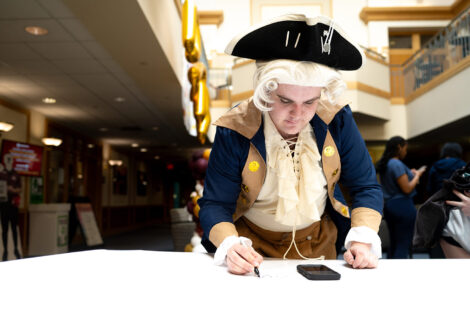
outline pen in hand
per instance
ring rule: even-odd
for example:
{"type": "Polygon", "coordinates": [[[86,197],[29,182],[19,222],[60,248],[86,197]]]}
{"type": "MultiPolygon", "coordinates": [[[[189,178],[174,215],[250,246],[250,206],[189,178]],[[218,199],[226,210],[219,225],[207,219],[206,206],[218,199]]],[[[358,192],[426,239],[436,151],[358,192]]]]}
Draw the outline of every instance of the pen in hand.
{"type": "MultiPolygon", "coordinates": [[[[260,279],[260,275],[258,266],[255,266],[254,268],[254,272],[260,279]]],[[[246,244],[246,242],[245,241],[241,241],[241,244],[246,247],[251,247],[251,244],[250,246],[246,244]]]]}
{"type": "Polygon", "coordinates": [[[258,267],[254,267],[254,271],[256,275],[260,278],[260,275],[258,267]]]}

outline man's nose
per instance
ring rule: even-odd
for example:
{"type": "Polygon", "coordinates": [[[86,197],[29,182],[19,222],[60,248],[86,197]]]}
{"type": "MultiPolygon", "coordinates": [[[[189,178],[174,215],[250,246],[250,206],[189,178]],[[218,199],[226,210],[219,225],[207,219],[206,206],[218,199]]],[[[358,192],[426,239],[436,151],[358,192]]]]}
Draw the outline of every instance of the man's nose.
{"type": "Polygon", "coordinates": [[[294,103],[291,108],[291,114],[295,116],[301,115],[302,113],[302,105],[300,104],[294,103]]]}

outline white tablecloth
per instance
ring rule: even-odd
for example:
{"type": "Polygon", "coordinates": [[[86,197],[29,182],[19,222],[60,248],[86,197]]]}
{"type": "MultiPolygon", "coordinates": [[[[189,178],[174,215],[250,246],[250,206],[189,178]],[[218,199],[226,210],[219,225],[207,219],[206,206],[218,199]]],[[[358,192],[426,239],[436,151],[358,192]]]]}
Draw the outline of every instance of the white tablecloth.
{"type": "Polygon", "coordinates": [[[206,254],[174,252],[94,250],[89,251],[26,259],[0,263],[0,312],[287,312],[469,312],[467,299],[470,295],[470,260],[380,260],[378,269],[360,270],[352,269],[342,261],[265,260],[260,268],[262,279],[252,275],[240,276],[229,274],[225,268],[212,265],[212,256],[206,254]],[[323,263],[340,273],[342,278],[338,281],[309,281],[296,272],[296,265],[302,263],[323,263]]]}

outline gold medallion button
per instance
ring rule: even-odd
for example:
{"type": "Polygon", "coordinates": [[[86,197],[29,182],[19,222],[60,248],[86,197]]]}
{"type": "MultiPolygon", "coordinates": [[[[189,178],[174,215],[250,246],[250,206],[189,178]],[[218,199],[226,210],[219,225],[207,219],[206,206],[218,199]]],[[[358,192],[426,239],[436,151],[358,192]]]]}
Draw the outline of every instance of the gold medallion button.
{"type": "Polygon", "coordinates": [[[249,170],[252,172],[256,172],[259,168],[260,165],[259,164],[257,161],[253,161],[249,163],[249,170]]]}
{"type": "Polygon", "coordinates": [[[324,152],[325,156],[329,157],[333,155],[335,153],[335,149],[331,146],[328,146],[324,148],[324,152]]]}

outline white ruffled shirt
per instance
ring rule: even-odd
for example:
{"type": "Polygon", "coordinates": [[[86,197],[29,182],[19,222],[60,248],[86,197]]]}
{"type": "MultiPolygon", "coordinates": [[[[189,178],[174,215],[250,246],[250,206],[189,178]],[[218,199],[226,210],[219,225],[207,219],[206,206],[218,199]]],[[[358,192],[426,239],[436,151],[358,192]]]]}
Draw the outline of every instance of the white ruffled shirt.
{"type": "Polygon", "coordinates": [[[307,227],[321,219],[327,199],[327,183],[321,165],[321,156],[314,138],[312,126],[308,124],[299,134],[293,152],[289,147],[289,143],[280,135],[270,117],[268,112],[264,112],[264,125],[267,165],[267,171],[264,183],[256,200],[251,208],[243,215],[257,225],[267,230],[284,232],[291,231],[294,224],[298,230],[307,227]]]}

